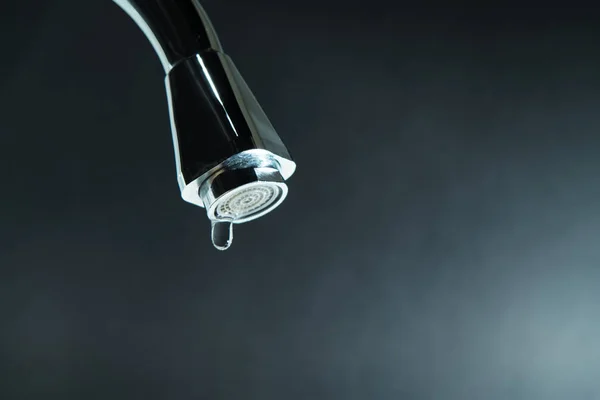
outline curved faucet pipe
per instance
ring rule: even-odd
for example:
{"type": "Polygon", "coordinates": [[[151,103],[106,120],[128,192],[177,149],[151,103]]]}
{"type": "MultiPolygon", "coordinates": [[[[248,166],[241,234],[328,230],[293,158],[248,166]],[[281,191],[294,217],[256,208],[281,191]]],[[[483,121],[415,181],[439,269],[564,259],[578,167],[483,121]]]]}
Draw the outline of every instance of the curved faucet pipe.
{"type": "Polygon", "coordinates": [[[207,50],[223,52],[218,36],[207,14],[198,0],[174,1],[112,0],[124,10],[143,32],[153,47],[161,62],[167,74],[177,62],[207,50]]]}
{"type": "Polygon", "coordinates": [[[287,149],[229,56],[225,54],[211,21],[198,0],[112,0],[125,11],[144,33],[156,52],[164,69],[178,180],[182,197],[185,201],[205,208],[212,227],[212,242],[218,249],[225,250],[232,244],[233,225],[250,221],[269,213],[283,202],[289,191],[285,182],[295,171],[296,166],[287,149]]]}

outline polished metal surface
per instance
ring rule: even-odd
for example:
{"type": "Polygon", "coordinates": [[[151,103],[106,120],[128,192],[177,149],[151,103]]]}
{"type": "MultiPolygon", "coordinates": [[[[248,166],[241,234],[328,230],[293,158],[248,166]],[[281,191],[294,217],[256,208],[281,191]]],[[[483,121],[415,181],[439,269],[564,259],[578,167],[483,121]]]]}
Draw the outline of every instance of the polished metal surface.
{"type": "Polygon", "coordinates": [[[209,51],[180,62],[168,73],[166,80],[170,111],[179,183],[184,199],[193,204],[205,206],[197,192],[202,182],[222,168],[240,168],[258,166],[268,164],[282,171],[286,180],[293,173],[295,166],[286,148],[263,111],[228,56],[221,53],[209,51]]]}
{"type": "MultiPolygon", "coordinates": [[[[131,17],[145,34],[160,59],[166,74],[165,80],[174,146],[178,181],[183,200],[207,209],[208,218],[213,222],[213,242],[218,249],[229,248],[231,237],[226,246],[215,243],[215,220],[225,219],[232,224],[247,222],[266,214],[279,205],[288,193],[284,182],[294,173],[296,165],[261,107],[229,56],[225,54],[210,20],[198,0],[112,0],[131,17]],[[234,199],[264,199],[247,213],[234,212],[227,216],[219,216],[219,205],[234,199]]],[[[219,229],[218,238],[228,229],[219,229]]]]}
{"type": "Polygon", "coordinates": [[[179,61],[206,50],[222,51],[222,47],[212,24],[205,11],[197,0],[112,0],[118,5],[133,19],[149,40],[167,72],[179,61]]]}

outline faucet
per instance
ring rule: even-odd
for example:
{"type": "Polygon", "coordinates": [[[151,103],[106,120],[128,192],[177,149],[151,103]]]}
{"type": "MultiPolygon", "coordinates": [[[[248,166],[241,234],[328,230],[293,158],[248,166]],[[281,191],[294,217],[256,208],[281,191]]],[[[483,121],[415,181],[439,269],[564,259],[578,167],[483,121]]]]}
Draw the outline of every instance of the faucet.
{"type": "Polygon", "coordinates": [[[205,208],[211,224],[211,240],[218,250],[227,250],[233,241],[233,225],[248,222],[265,215],[281,204],[287,196],[288,188],[285,182],[294,173],[296,166],[287,149],[229,56],[225,54],[211,22],[198,0],[112,0],[123,9],[145,34],[159,58],[164,70],[178,181],[182,197],[186,202],[205,208]]]}

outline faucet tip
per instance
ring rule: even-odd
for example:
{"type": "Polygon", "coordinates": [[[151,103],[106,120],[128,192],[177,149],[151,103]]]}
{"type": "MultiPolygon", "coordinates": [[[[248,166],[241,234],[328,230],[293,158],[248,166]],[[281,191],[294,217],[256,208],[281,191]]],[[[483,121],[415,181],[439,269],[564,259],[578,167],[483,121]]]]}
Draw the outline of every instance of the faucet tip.
{"type": "Polygon", "coordinates": [[[220,250],[225,250],[230,247],[233,239],[233,224],[245,223],[258,218],[272,211],[285,200],[288,189],[277,169],[267,168],[244,168],[246,169],[228,170],[222,171],[209,179],[201,186],[200,193],[212,227],[211,233],[213,245],[220,250]]]}

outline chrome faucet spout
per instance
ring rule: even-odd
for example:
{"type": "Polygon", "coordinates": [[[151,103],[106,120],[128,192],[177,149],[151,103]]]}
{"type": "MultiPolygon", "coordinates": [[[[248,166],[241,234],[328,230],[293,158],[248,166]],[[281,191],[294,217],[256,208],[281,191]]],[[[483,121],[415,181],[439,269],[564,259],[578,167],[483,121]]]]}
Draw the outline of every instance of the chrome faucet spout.
{"type": "Polygon", "coordinates": [[[172,0],[112,0],[125,11],[144,33],[158,55],[166,73],[179,61],[207,50],[212,50],[222,52],[223,50],[216,32],[206,12],[197,0],[188,0],[184,1],[172,0]]]}
{"type": "MultiPolygon", "coordinates": [[[[144,33],[156,52],[164,69],[178,180],[182,197],[185,201],[205,208],[212,227],[244,223],[265,215],[282,203],[288,192],[285,182],[295,171],[296,165],[271,123],[229,56],[225,54],[211,21],[198,0],[112,0],[125,11],[144,33]]],[[[216,248],[223,250],[231,245],[232,233],[226,246],[213,242],[216,248]]]]}

